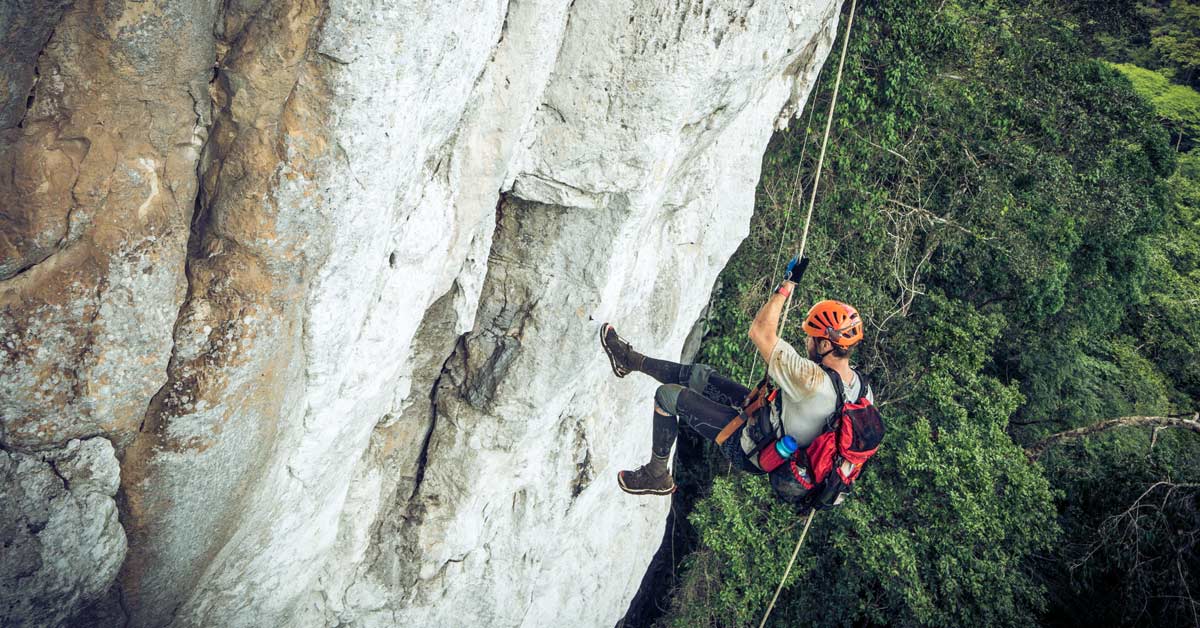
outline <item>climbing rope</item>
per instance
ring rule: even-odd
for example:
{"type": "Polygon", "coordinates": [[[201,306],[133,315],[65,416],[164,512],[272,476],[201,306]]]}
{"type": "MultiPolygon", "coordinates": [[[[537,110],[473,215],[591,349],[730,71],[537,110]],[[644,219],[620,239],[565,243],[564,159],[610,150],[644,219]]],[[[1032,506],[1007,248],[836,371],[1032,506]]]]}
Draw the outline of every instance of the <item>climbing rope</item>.
{"type": "Polygon", "coordinates": [[[793,566],[810,526],[815,514],[816,510],[811,510],[809,514],[801,536],[799,541],[795,547],[785,571],[784,576],[781,580],[776,590],[768,608],[758,628],[764,627],[779,596],[788,575],[793,566]]]}
{"type": "MultiPolygon", "coordinates": [[[[856,0],[852,1],[842,45],[839,62],[814,179],[810,187],[810,197],[800,245],[798,258],[803,259],[806,248],[809,229],[815,204],[815,198],[822,171],[844,68],[848,45],[856,9],[856,0]]],[[[771,601],[760,623],[759,628],[764,628],[805,540],[816,511],[811,509],[801,535],[793,551],[788,564],[771,601]]],[[[784,307],[778,331],[782,333],[791,306],[792,294],[788,293],[784,307]]]]}
{"type": "MultiPolygon", "coordinates": [[[[806,217],[800,244],[798,257],[803,258],[806,251],[807,240],[815,203],[815,199],[822,172],[841,82],[845,63],[850,35],[856,10],[856,0],[852,0],[851,6],[839,61],[834,87],[823,136],[818,162],[813,181],[810,186],[810,194],[806,217]]],[[[791,306],[792,294],[788,294],[779,328],[783,329],[791,306]]]]}
{"type": "MultiPolygon", "coordinates": [[[[803,179],[800,174],[806,157],[813,116],[816,109],[809,107],[809,115],[805,124],[805,133],[801,144],[802,148],[793,184],[798,187],[803,188],[803,179]]],[[[791,211],[785,213],[783,226],[781,230],[776,254],[773,259],[782,258],[785,245],[786,233],[790,227],[791,211]]],[[[751,377],[747,385],[748,389],[753,387],[754,383],[760,380],[762,376],[758,375],[756,365],[762,356],[755,350],[750,370],[751,377]]],[[[798,200],[802,193],[802,189],[797,194],[789,195],[788,203],[798,200]]],[[[773,286],[778,284],[775,272],[773,272],[769,286],[773,286]]],[[[752,341],[747,337],[746,352],[753,346],[752,341]]],[[[766,365],[763,361],[764,370],[766,365]]]]}

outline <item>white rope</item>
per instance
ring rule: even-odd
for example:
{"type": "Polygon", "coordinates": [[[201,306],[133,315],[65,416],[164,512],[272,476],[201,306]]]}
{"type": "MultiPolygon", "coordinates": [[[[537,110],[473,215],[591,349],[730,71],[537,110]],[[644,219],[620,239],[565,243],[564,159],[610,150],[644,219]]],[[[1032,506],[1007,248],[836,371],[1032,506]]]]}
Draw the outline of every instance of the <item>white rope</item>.
{"type": "MultiPolygon", "coordinates": [[[[822,171],[839,91],[852,27],[856,9],[856,0],[852,0],[851,7],[842,46],[840,58],[817,166],[811,187],[809,203],[798,258],[803,259],[806,248],[808,234],[815,203],[815,199],[822,171]]],[[[758,627],[764,628],[794,564],[815,515],[814,509],[809,514],[803,531],[794,549],[788,564],[771,601],[758,627]]],[[[783,311],[778,331],[782,333],[793,295],[789,292],[783,311]]]]}
{"type": "Polygon", "coordinates": [[[813,212],[817,190],[822,172],[829,137],[834,116],[834,112],[840,88],[851,29],[853,24],[856,8],[856,0],[852,0],[852,4],[845,34],[837,73],[820,152],[814,179],[811,185],[810,196],[806,219],[801,242],[799,256],[803,257],[806,250],[807,238],[813,212]]]}
{"type": "Polygon", "coordinates": [[[776,590],[768,608],[760,623],[759,628],[763,628],[770,615],[797,557],[815,514],[816,510],[811,510],[808,517],[800,539],[793,552],[784,574],[776,590]]]}
{"type": "MultiPolygon", "coordinates": [[[[813,212],[817,190],[823,168],[825,156],[841,82],[850,34],[856,10],[856,0],[852,0],[851,9],[849,15],[831,101],[827,118],[816,171],[810,187],[810,197],[799,251],[798,259],[802,259],[805,255],[808,234],[813,212]]],[[[782,332],[790,310],[793,295],[789,294],[786,299],[778,331],[782,332]]]]}

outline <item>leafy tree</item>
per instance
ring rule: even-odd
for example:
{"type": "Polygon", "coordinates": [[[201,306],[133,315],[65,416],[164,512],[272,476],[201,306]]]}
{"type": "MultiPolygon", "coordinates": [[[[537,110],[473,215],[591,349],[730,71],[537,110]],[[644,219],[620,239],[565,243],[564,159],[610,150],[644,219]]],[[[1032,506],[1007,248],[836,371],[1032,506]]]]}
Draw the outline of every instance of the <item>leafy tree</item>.
{"type": "MultiPolygon", "coordinates": [[[[798,337],[804,304],[823,297],[845,298],[864,312],[869,334],[856,357],[870,366],[889,424],[889,435],[849,506],[819,515],[774,615],[773,624],[1026,625],[1044,614],[1064,612],[1061,544],[1076,547],[1111,513],[1090,509],[1082,519],[1050,490],[1058,478],[1027,460],[1021,446],[1056,431],[1131,412],[1162,412],[1185,396],[1189,335],[1148,339],[1163,325],[1192,325],[1187,261],[1200,247],[1165,245],[1166,231],[1182,221],[1195,233],[1195,214],[1176,209],[1186,185],[1167,182],[1177,160],[1155,111],[1119,70],[1093,59],[1077,24],[1054,2],[922,0],[883,0],[860,8],[808,247],[813,263],[783,336],[798,337]],[[1184,279],[1162,283],[1162,262],[1184,279]],[[1165,356],[1179,356],[1179,370],[1161,366],[1165,356]],[[1160,299],[1174,308],[1145,312],[1160,299]]],[[[688,481],[712,487],[690,516],[697,543],[664,626],[736,626],[756,622],[785,568],[802,521],[771,498],[761,478],[723,475],[727,465],[710,462],[688,481]]],[[[807,120],[775,138],[768,152],[751,233],[720,278],[701,358],[748,382],[763,374],[744,333],[754,312],[765,299],[798,233],[822,122],[807,120]]],[[[824,76],[809,108],[822,116],[830,95],[831,71],[824,76]]],[[[1098,468],[1078,490],[1103,491],[1098,468]]]]}
{"type": "Polygon", "coordinates": [[[1155,238],[1149,263],[1151,282],[1148,301],[1130,311],[1129,328],[1145,344],[1144,351],[1170,378],[1178,390],[1173,396],[1174,406],[1180,410],[1200,409],[1200,155],[1194,152],[1180,157],[1180,168],[1170,180],[1173,194],[1173,210],[1161,234],[1155,238]]]}
{"type": "Polygon", "coordinates": [[[1146,12],[1148,0],[1048,0],[1044,3],[1058,15],[1069,16],[1078,26],[1081,39],[1087,51],[1091,56],[1148,67],[1156,68],[1162,65],[1156,54],[1150,49],[1150,33],[1152,16],[1146,12]]]}
{"type": "Polygon", "coordinates": [[[1158,71],[1174,82],[1200,88],[1200,38],[1200,6],[1190,0],[1042,0],[1055,15],[1067,16],[1076,24],[1086,50],[1092,55],[1115,62],[1127,63],[1158,71]]]}
{"type": "Polygon", "coordinates": [[[1043,462],[1048,476],[1064,496],[1058,503],[1066,541],[1056,548],[1054,561],[1046,561],[1044,576],[1049,587],[1051,604],[1045,623],[1053,626],[1096,625],[1150,625],[1173,626],[1195,625],[1200,608],[1196,582],[1200,581],[1200,554],[1195,547],[1200,528],[1200,452],[1193,434],[1169,430],[1152,432],[1124,429],[1053,448],[1043,462]]]}
{"type": "Polygon", "coordinates": [[[1150,2],[1142,9],[1152,26],[1151,49],[1160,57],[1182,72],[1180,82],[1186,84],[1191,82],[1200,68],[1200,6],[1188,0],[1170,0],[1170,2],[1150,2]]]}
{"type": "Polygon", "coordinates": [[[1114,64],[1113,66],[1130,80],[1135,91],[1149,102],[1162,120],[1176,134],[1189,139],[1189,144],[1194,144],[1200,137],[1200,92],[1183,85],[1171,84],[1167,78],[1160,73],[1130,64],[1114,64]]]}

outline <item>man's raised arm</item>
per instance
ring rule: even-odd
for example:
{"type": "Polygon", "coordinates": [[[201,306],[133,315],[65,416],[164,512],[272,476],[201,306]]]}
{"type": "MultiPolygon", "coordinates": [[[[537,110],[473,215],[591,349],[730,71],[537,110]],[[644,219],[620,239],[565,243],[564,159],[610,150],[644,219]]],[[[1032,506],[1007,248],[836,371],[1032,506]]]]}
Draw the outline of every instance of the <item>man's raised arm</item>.
{"type": "Polygon", "coordinates": [[[778,328],[780,316],[790,294],[801,279],[808,264],[808,258],[793,258],[788,264],[785,274],[785,279],[760,309],[750,327],[749,336],[764,359],[768,361],[779,339],[778,328]]]}

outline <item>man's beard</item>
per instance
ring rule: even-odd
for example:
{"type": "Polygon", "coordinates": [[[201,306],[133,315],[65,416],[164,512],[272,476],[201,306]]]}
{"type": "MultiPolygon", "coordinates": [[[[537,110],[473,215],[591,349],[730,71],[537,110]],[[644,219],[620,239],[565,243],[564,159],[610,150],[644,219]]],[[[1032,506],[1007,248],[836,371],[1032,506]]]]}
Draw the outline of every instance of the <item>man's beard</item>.
{"type": "Polygon", "coordinates": [[[809,358],[812,362],[820,363],[823,359],[819,352],[815,343],[808,348],[809,358]]]}

